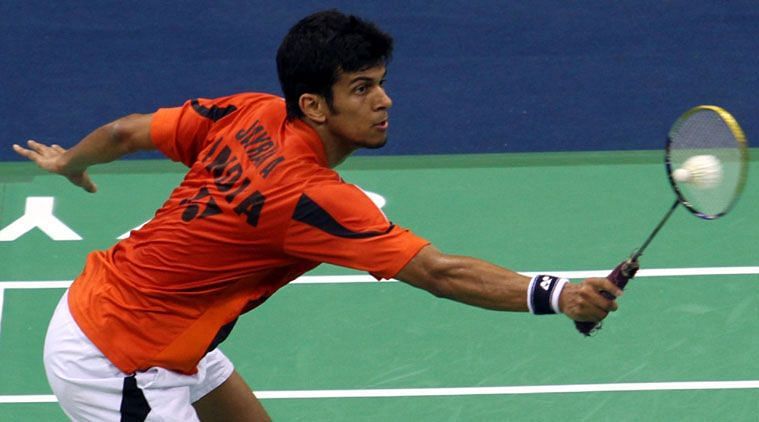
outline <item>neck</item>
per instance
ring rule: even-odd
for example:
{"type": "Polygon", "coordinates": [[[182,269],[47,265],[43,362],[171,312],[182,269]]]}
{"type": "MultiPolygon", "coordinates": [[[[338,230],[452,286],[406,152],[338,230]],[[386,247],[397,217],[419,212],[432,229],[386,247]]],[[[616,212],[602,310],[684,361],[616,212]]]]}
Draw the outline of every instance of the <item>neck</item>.
{"type": "Polygon", "coordinates": [[[327,130],[325,125],[318,124],[308,119],[304,119],[318,134],[324,146],[329,167],[334,168],[340,164],[357,149],[355,146],[350,146],[340,138],[336,136],[331,132],[327,130]]]}

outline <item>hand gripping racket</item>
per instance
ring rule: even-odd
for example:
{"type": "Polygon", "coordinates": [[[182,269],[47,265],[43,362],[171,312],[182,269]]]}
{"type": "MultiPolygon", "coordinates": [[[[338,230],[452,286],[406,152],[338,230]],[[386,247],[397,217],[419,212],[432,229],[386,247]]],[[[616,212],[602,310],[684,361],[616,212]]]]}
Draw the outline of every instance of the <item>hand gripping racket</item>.
{"type": "MultiPolygon", "coordinates": [[[[608,279],[617,285],[620,289],[624,289],[628,281],[634,277],[639,267],[638,259],[678,206],[682,205],[695,216],[705,220],[713,220],[724,216],[733,208],[745,185],[748,167],[748,149],[746,137],[735,119],[725,110],[717,106],[701,105],[688,110],[676,120],[669,132],[665,147],[665,165],[667,176],[676,196],[674,203],[640,248],[636,250],[610,273],[608,279]]],[[[578,331],[587,337],[602,327],[600,323],[575,321],[575,325],[578,331]]],[[[600,293],[613,301],[614,296],[605,291],[600,293]]]]}

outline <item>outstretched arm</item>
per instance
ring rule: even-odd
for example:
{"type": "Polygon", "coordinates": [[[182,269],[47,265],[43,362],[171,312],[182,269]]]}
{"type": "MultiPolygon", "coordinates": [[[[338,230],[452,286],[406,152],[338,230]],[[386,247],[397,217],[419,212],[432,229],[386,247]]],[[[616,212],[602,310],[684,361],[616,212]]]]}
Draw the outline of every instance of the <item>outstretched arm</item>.
{"type": "MultiPolygon", "coordinates": [[[[428,291],[436,296],[488,309],[507,311],[528,311],[527,292],[531,278],[476,258],[444,254],[432,246],[426,246],[395,277],[409,284],[428,291]]],[[[570,318],[579,321],[601,321],[609,312],[617,309],[617,303],[602,296],[599,291],[607,291],[617,297],[622,294],[621,290],[608,280],[603,278],[590,278],[576,284],[572,283],[566,284],[559,297],[559,309],[570,318]]]]}
{"type": "Polygon", "coordinates": [[[95,192],[97,188],[88,175],[86,171],[89,166],[96,164],[110,162],[126,154],[142,150],[152,150],[156,148],[150,137],[150,126],[153,114],[133,114],[121,118],[98,128],[85,137],[75,146],[67,150],[55,144],[50,146],[31,140],[27,142],[27,148],[14,144],[13,149],[19,154],[33,161],[41,168],[47,171],[65,176],[73,183],[89,192],[95,192]]]}

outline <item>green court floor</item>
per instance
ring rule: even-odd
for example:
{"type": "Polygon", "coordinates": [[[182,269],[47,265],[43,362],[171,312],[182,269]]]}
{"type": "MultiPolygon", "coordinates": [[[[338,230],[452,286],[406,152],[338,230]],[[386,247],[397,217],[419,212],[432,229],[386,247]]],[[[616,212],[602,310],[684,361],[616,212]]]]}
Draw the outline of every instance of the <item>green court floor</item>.
{"type": "MultiPolygon", "coordinates": [[[[673,421],[756,421],[759,410],[759,318],[759,185],[750,178],[744,196],[732,214],[718,221],[704,222],[679,209],[642,258],[642,275],[632,281],[616,312],[597,336],[583,339],[564,316],[539,317],[486,311],[440,299],[398,282],[366,282],[360,273],[327,265],[309,274],[317,277],[287,286],[255,312],[245,315],[222,347],[277,421],[673,421]]],[[[399,157],[354,157],[342,166],[343,178],[385,198],[384,212],[397,224],[411,228],[444,251],[480,257],[522,272],[549,272],[580,277],[609,270],[639,245],[673,202],[659,152],[620,152],[399,157]]],[[[92,169],[101,192],[93,195],[76,189],[63,179],[42,174],[27,163],[0,163],[0,233],[25,213],[28,198],[53,198],[53,215],[82,240],[55,240],[37,228],[13,240],[0,241],[0,363],[0,421],[66,420],[52,398],[40,360],[46,323],[67,282],[77,275],[89,250],[109,247],[121,236],[147,220],[182,176],[182,166],[165,161],[127,161],[92,169]]],[[[750,173],[759,174],[757,162],[752,160],[750,173]]]]}

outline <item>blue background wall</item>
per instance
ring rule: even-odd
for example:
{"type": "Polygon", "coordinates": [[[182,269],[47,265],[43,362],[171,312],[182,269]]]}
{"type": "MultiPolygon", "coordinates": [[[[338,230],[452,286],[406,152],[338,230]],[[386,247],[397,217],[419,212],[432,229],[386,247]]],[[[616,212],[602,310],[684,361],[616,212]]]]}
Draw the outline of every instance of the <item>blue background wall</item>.
{"type": "Polygon", "coordinates": [[[396,37],[396,51],[387,86],[395,103],[391,118],[391,141],[385,149],[371,153],[392,154],[644,149],[660,148],[670,123],[688,107],[702,103],[721,104],[735,115],[751,138],[759,136],[759,118],[756,107],[759,88],[759,1],[711,1],[697,0],[563,1],[537,0],[517,2],[471,0],[425,1],[211,1],[0,1],[0,160],[16,159],[8,145],[32,138],[69,147],[96,126],[131,112],[150,112],[158,107],[176,105],[189,98],[221,96],[239,91],[279,92],[274,61],[275,50],[287,29],[305,14],[331,6],[369,18],[396,37]]]}

